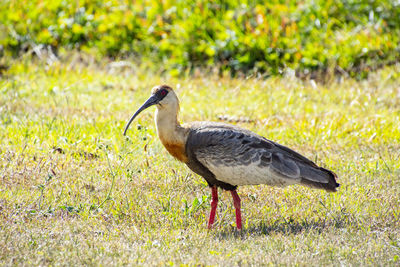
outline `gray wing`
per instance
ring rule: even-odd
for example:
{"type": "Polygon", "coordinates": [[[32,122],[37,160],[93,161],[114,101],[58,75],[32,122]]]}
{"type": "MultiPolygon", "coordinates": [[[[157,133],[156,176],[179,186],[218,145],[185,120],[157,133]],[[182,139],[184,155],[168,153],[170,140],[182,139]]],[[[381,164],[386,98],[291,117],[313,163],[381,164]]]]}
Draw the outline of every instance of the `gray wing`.
{"type": "Polygon", "coordinates": [[[218,123],[206,123],[193,127],[187,142],[187,151],[192,155],[215,175],[216,179],[233,185],[258,184],[267,184],[281,186],[298,183],[302,183],[309,186],[324,188],[316,184],[328,184],[332,175],[324,169],[320,168],[311,161],[290,149],[273,142],[250,131],[235,126],[218,123]]]}

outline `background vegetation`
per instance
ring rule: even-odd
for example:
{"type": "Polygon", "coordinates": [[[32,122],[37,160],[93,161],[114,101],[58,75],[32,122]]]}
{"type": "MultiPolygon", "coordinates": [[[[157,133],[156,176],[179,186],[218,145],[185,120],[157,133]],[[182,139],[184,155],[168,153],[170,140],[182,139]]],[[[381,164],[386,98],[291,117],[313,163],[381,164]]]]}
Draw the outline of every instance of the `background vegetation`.
{"type": "Polygon", "coordinates": [[[265,72],[269,74],[278,74],[288,67],[296,70],[301,74],[308,74],[315,71],[345,74],[362,78],[371,70],[388,64],[392,64],[400,59],[400,1],[384,0],[321,0],[225,1],[189,1],[185,0],[163,1],[82,0],[76,1],[54,0],[5,0],[0,2],[0,43],[4,53],[14,55],[41,45],[49,45],[54,52],[65,49],[77,49],[91,52],[100,56],[122,57],[127,56],[154,62],[176,75],[188,68],[201,67],[216,68],[219,72],[227,70],[233,74],[237,72],[265,72]]]}

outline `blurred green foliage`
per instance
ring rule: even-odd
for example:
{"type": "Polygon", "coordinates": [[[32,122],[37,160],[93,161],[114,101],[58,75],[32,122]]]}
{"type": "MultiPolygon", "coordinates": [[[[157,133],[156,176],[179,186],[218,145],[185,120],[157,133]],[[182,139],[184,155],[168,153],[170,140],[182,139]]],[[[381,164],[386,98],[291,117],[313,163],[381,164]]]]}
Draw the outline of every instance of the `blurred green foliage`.
{"type": "Polygon", "coordinates": [[[100,55],[116,57],[131,56],[164,64],[164,68],[177,72],[194,67],[217,67],[219,71],[246,72],[256,71],[277,74],[284,68],[289,67],[304,73],[315,71],[347,72],[352,76],[364,76],[369,70],[398,61],[400,57],[400,1],[384,0],[282,0],[262,1],[258,0],[234,1],[207,1],[167,0],[163,1],[147,0],[130,1],[114,0],[105,1],[99,0],[3,0],[0,4],[0,42],[2,53],[15,55],[39,44],[49,45],[55,50],[62,48],[94,51],[100,55]]]}

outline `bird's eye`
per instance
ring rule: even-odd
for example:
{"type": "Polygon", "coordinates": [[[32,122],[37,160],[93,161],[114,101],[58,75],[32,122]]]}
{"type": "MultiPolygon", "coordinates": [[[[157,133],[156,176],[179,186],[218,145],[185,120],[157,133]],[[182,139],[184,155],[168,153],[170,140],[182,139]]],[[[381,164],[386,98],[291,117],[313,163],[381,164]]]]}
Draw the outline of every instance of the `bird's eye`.
{"type": "Polygon", "coordinates": [[[160,91],[161,96],[163,96],[163,97],[167,95],[168,91],[164,89],[160,91]]]}

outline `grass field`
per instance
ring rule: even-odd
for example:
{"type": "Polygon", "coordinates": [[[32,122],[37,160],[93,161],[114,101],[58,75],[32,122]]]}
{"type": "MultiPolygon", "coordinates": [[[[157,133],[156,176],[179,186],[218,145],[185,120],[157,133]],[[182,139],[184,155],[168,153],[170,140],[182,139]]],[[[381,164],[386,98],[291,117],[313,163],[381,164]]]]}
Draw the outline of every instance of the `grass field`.
{"type": "Polygon", "coordinates": [[[238,79],[203,76],[171,78],[130,65],[118,67],[108,62],[93,63],[73,55],[65,63],[37,61],[28,57],[17,60],[0,77],[0,265],[170,265],[273,265],[370,265],[395,266],[400,264],[400,65],[384,68],[363,81],[329,78],[323,84],[299,80],[290,76],[266,79],[258,78],[238,79]],[[148,96],[152,87],[163,82],[175,87],[181,101],[181,121],[230,119],[234,123],[293,148],[322,165],[335,171],[339,175],[340,190],[333,194],[298,186],[282,189],[265,186],[240,187],[238,191],[242,199],[244,230],[239,235],[235,229],[234,210],[230,194],[221,193],[215,230],[207,231],[206,224],[209,211],[210,193],[205,181],[169,155],[158,140],[153,120],[154,108],[143,113],[131,127],[125,139],[122,134],[125,123],[148,96]]]}

